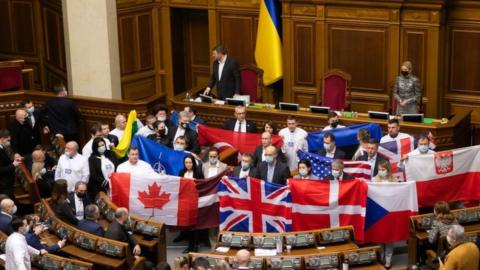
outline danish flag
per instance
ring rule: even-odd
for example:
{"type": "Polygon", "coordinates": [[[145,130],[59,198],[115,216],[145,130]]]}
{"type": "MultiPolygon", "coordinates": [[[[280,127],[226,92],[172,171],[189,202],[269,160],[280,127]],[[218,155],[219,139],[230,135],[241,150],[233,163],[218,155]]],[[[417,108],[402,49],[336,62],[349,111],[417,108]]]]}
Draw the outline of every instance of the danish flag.
{"type": "Polygon", "coordinates": [[[258,232],[283,232],[290,231],[292,222],[291,213],[292,206],[290,192],[288,186],[280,185],[253,178],[241,179],[224,177],[220,182],[218,188],[218,192],[220,204],[220,230],[233,231],[258,232]]]}

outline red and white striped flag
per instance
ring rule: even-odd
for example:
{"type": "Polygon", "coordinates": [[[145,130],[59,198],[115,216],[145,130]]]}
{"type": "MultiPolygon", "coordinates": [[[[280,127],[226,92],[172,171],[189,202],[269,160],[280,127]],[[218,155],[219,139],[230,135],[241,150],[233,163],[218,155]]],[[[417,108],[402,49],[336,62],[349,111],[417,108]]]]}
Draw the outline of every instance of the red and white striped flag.
{"type": "Polygon", "coordinates": [[[361,179],[367,181],[371,181],[371,169],[372,171],[371,164],[367,161],[344,161],[344,172],[351,175],[357,179],[361,179]]]}

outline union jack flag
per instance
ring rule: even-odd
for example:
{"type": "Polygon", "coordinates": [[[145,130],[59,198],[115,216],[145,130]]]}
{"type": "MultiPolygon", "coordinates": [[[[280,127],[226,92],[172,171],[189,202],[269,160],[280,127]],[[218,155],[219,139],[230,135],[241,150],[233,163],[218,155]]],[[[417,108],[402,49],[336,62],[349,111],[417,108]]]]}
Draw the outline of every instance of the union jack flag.
{"type": "Polygon", "coordinates": [[[292,217],[291,219],[292,203],[289,187],[276,184],[253,178],[242,179],[223,177],[218,186],[218,192],[220,204],[220,230],[232,231],[255,232],[284,232],[291,231],[292,217]]]}
{"type": "Polygon", "coordinates": [[[378,153],[384,157],[389,160],[392,167],[392,172],[397,181],[405,181],[405,176],[403,171],[399,167],[399,163],[403,155],[407,154],[414,150],[414,138],[407,134],[403,133],[399,133],[396,138],[392,138],[388,135],[384,136],[381,140],[379,146],[378,153]]]}

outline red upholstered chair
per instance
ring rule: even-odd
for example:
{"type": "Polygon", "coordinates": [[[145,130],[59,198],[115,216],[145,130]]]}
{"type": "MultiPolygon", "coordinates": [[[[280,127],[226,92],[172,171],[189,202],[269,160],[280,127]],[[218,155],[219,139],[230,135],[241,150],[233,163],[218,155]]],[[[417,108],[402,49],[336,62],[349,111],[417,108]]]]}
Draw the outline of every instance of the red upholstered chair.
{"type": "Polygon", "coordinates": [[[261,102],[261,92],[263,88],[263,70],[254,65],[242,65],[240,73],[241,75],[241,95],[250,95],[250,102],[261,102]]]}
{"type": "Polygon", "coordinates": [[[334,110],[349,109],[350,105],[351,96],[350,85],[351,79],[351,75],[339,69],[331,69],[326,72],[323,79],[323,83],[322,106],[327,106],[334,110]]]}
{"type": "Polygon", "coordinates": [[[34,85],[33,73],[33,69],[25,69],[24,67],[25,65],[24,60],[14,60],[10,61],[4,61],[0,62],[0,91],[4,91],[24,89],[33,89],[34,85]]]}

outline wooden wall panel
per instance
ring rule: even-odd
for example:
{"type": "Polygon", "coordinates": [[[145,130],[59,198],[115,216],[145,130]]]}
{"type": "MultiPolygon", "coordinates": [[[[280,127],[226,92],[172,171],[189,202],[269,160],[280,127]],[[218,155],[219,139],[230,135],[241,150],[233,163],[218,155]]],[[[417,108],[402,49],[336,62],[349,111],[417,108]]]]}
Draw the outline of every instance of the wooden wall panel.
{"type": "Polygon", "coordinates": [[[10,9],[10,1],[6,0],[0,0],[0,53],[11,53],[13,50],[11,26],[10,9]]]}
{"type": "Polygon", "coordinates": [[[135,47],[136,41],[135,20],[135,16],[123,16],[118,18],[119,32],[119,46],[120,52],[121,74],[124,75],[136,71],[135,58],[135,47]]]}
{"type": "Polygon", "coordinates": [[[424,29],[417,29],[405,28],[402,35],[403,39],[402,45],[403,49],[401,54],[400,61],[401,62],[408,60],[411,62],[414,68],[413,72],[421,81],[423,83],[425,82],[426,66],[427,34],[424,29]]]}
{"type": "Polygon", "coordinates": [[[451,48],[450,53],[451,69],[449,91],[474,95],[480,95],[480,28],[472,29],[457,28],[451,31],[451,48]]]}
{"type": "Polygon", "coordinates": [[[36,44],[34,25],[34,7],[32,1],[12,1],[12,15],[13,23],[12,28],[14,37],[14,47],[16,52],[21,54],[30,55],[35,55],[36,51],[35,42],[36,44]]]}
{"type": "Polygon", "coordinates": [[[294,60],[294,64],[293,68],[294,72],[294,86],[308,86],[315,87],[315,52],[316,48],[315,35],[315,28],[314,24],[310,23],[302,22],[295,22],[293,28],[293,38],[294,44],[293,48],[294,60]]]}
{"type": "Polygon", "coordinates": [[[254,56],[257,23],[256,19],[257,15],[249,12],[227,13],[218,13],[219,29],[220,37],[219,35],[218,43],[223,43],[228,50],[228,53],[234,57],[238,61],[240,65],[255,63],[254,56]]]}

